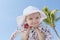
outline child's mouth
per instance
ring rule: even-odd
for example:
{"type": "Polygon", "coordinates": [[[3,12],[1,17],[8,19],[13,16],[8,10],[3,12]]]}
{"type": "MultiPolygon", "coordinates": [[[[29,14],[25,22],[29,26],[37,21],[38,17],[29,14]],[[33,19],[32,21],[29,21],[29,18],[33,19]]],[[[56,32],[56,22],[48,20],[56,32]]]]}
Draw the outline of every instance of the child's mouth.
{"type": "Polygon", "coordinates": [[[36,24],[38,23],[33,23],[36,24]]]}
{"type": "Polygon", "coordinates": [[[36,25],[38,23],[35,23],[31,25],[36,25]]]}

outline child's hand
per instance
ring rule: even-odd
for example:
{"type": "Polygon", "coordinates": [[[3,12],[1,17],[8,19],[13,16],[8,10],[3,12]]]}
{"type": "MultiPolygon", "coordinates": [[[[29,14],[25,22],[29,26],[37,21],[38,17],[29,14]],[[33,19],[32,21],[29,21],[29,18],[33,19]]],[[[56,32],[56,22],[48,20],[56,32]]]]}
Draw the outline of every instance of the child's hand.
{"type": "Polygon", "coordinates": [[[29,26],[27,29],[27,32],[29,32],[31,28],[29,26]]]}
{"type": "Polygon", "coordinates": [[[32,27],[34,28],[38,28],[40,24],[39,25],[32,27]]]}
{"type": "Polygon", "coordinates": [[[22,40],[27,40],[28,38],[29,32],[31,28],[29,26],[26,31],[27,32],[24,32],[22,40]]]}
{"type": "Polygon", "coordinates": [[[45,34],[42,32],[37,28],[35,28],[36,33],[37,32],[39,40],[45,40],[45,34]]]}

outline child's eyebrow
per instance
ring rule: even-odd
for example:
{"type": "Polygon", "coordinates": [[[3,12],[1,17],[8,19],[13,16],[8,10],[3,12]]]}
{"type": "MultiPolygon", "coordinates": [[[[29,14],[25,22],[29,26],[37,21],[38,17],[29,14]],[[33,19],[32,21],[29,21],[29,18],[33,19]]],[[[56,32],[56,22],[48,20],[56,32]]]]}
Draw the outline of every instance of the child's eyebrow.
{"type": "Polygon", "coordinates": [[[30,17],[28,18],[32,18],[34,17],[30,17]]]}

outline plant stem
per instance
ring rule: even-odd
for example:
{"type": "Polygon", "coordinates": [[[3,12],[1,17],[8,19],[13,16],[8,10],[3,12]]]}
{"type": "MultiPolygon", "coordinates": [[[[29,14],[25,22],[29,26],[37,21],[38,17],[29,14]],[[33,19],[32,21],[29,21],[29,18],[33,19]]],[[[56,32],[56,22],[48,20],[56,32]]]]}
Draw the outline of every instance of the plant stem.
{"type": "Polygon", "coordinates": [[[55,28],[56,27],[53,28],[59,40],[60,40],[60,38],[55,28]]]}

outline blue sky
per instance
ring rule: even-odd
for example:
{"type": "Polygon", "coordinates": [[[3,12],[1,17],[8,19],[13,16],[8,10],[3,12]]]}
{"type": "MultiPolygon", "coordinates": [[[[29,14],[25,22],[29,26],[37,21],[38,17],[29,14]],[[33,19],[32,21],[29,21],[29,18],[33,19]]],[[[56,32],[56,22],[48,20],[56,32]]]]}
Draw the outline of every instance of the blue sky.
{"type": "MultiPolygon", "coordinates": [[[[17,28],[18,27],[16,21],[16,17],[20,15],[22,15],[23,9],[30,5],[32,6],[39,7],[37,8],[41,9],[45,6],[46,6],[51,10],[55,9],[59,9],[60,11],[60,0],[0,0],[0,40],[10,40],[10,36],[17,28]]],[[[60,19],[57,23],[56,21],[56,29],[58,32],[58,33],[60,37],[60,26],[59,28],[60,24],[60,19]]],[[[52,30],[54,29],[52,29],[48,26],[51,31],[52,35],[53,33],[54,40],[57,40],[57,37],[54,31],[52,30]]],[[[19,40],[21,37],[19,34],[16,38],[16,40],[19,40]]],[[[60,12],[58,12],[56,16],[58,17],[60,14],[60,12]]]]}

